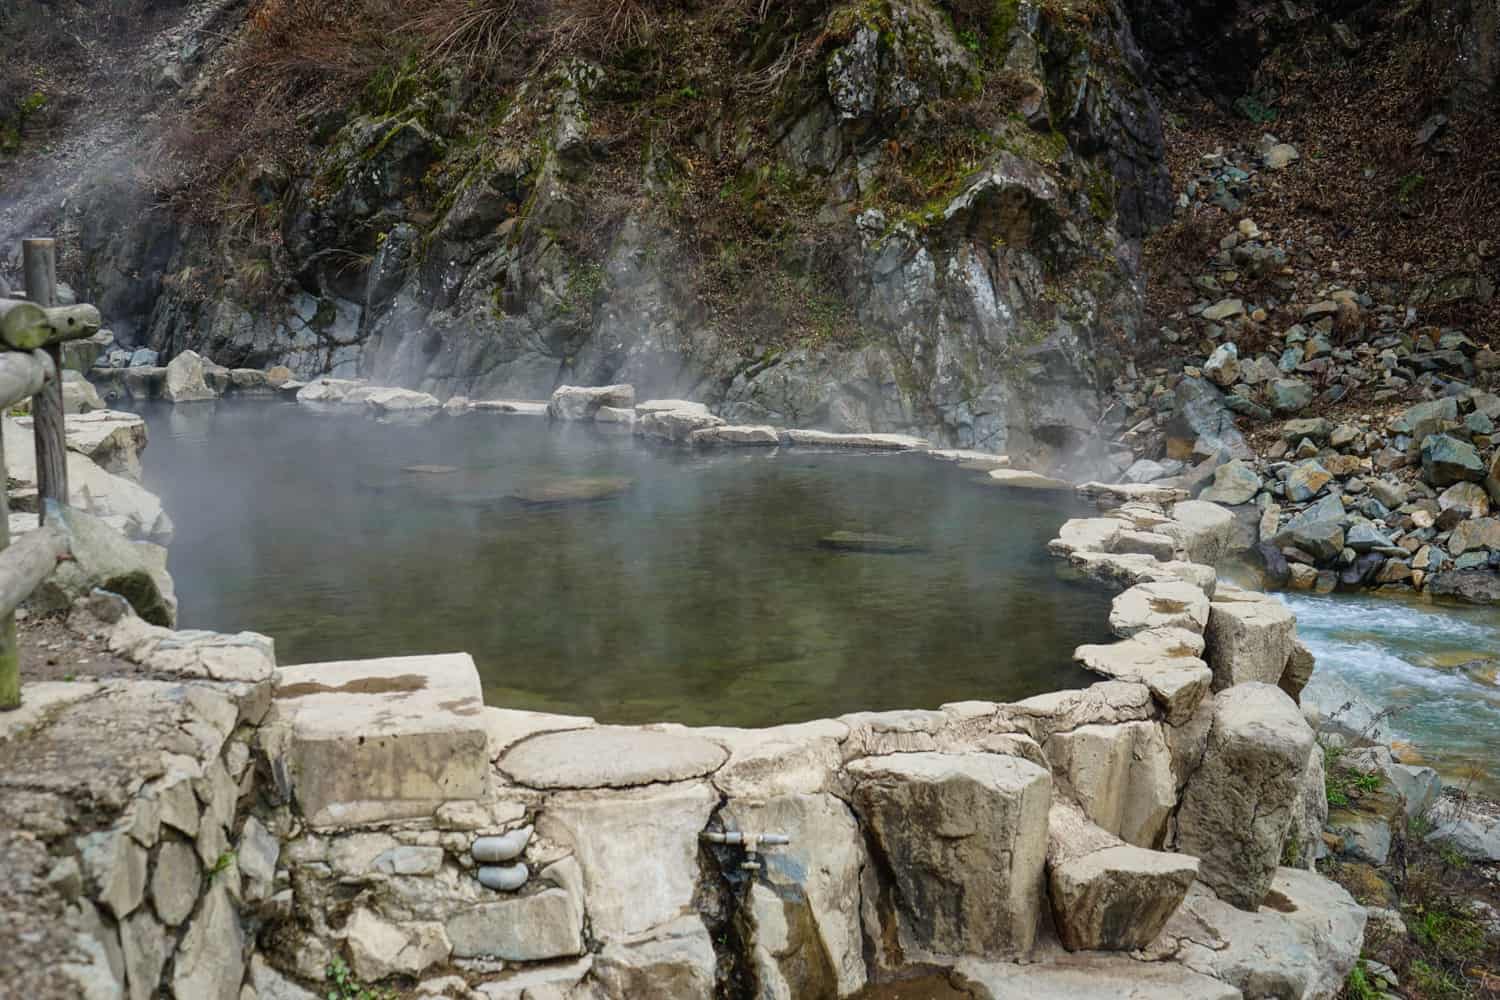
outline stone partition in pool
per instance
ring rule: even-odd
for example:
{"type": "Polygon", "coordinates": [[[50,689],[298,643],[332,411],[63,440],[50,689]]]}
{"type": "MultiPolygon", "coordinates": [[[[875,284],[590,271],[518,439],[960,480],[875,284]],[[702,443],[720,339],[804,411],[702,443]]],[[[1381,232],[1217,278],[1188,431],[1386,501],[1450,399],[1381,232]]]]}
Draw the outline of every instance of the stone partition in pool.
{"type": "MultiPolygon", "coordinates": [[[[1167,489],[1090,484],[1079,488],[1100,512],[1067,522],[1049,546],[1053,555],[1114,594],[1107,619],[1114,641],[1083,645],[1074,655],[1097,682],[1007,703],[978,700],[761,728],[601,725],[592,718],[486,706],[478,672],[465,653],[281,667],[258,741],[263,759],[259,820],[282,844],[269,901],[250,917],[261,929],[250,981],[261,997],[306,997],[337,955],[363,980],[413,986],[412,996],[486,998],[860,997],[889,981],[921,976],[923,995],[1007,998],[1334,996],[1360,951],[1366,913],[1343,890],[1309,870],[1325,810],[1321,754],[1295,700],[1313,667],[1282,604],[1219,582],[1212,564],[1230,544],[1230,514],[1167,489]]],[[[631,412],[675,443],[758,436],[680,407],[631,412]]],[[[627,401],[594,390],[582,409],[593,419],[627,401]]],[[[858,447],[925,448],[866,439],[858,447]]]]}

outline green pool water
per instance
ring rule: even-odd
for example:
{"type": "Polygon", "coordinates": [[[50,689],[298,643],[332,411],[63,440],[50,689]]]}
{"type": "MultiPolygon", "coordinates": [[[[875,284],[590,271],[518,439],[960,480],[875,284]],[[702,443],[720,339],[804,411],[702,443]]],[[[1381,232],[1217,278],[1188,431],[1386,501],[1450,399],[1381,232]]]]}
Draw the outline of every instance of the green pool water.
{"type": "Polygon", "coordinates": [[[180,598],[180,627],[263,631],[275,638],[281,664],[460,650],[474,655],[491,705],[594,715],[604,721],[764,725],[866,710],[933,707],[959,699],[1009,700],[1090,682],[1069,658],[1076,644],[1107,640],[1108,595],[1062,578],[1044,543],[1077,508],[1070,498],[1005,490],[983,484],[982,476],[918,456],[832,454],[749,448],[701,454],[601,436],[590,428],[489,414],[385,425],[357,415],[316,414],[294,404],[244,401],[146,409],[152,440],[144,455],[147,486],[160,494],[178,529],[169,560],[180,598]],[[541,504],[518,501],[576,487],[579,480],[623,480],[624,492],[589,504],[541,504]],[[869,553],[818,544],[836,531],[896,536],[901,551],[869,553]]]}

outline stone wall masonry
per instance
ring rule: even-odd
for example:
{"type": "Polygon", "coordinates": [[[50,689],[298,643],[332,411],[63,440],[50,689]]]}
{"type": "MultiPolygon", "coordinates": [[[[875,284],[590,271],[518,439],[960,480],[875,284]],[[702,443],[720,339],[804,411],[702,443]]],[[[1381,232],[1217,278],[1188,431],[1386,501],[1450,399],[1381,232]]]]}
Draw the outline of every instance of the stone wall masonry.
{"type": "MultiPolygon", "coordinates": [[[[1100,513],[1066,523],[1050,546],[1060,568],[1115,590],[1114,643],[1081,647],[1075,655],[1100,681],[1007,704],[977,700],[754,730],[600,725],[594,719],[485,707],[473,662],[459,654],[276,668],[268,639],[167,631],[122,612],[96,627],[116,651],[150,664],[155,680],[106,685],[68,705],[159,722],[169,751],[115,781],[113,820],[81,841],[56,882],[76,886],[81,961],[67,974],[105,996],[297,1000],[325,995],[329,963],[427,1000],[709,998],[729,987],[763,998],[848,997],[919,962],[946,968],[975,995],[1069,999],[1084,995],[1332,998],[1358,953],[1365,912],[1335,885],[1277,862],[1312,851],[1322,760],[1289,692],[1311,671],[1290,623],[1259,597],[1220,583],[1210,562],[1230,545],[1232,517],[1177,490],[1133,484],[1085,484],[1100,513]]],[[[686,401],[646,401],[612,387],[554,399],[554,419],[596,419],[600,409],[630,409],[669,443],[692,447],[772,444],[931,453],[937,461],[979,462],[894,435],[840,435],[715,424],[686,401]]],[[[360,385],[324,380],[300,390],[326,404],[358,394],[360,385]]]]}
{"type": "MultiPolygon", "coordinates": [[[[116,619],[112,624],[80,610],[69,620],[71,629],[103,636],[120,654],[138,663],[148,678],[30,685],[25,696],[41,703],[30,716],[0,716],[0,829],[20,831],[47,845],[45,885],[55,890],[64,912],[62,923],[76,959],[36,970],[17,957],[21,972],[6,984],[20,995],[183,1000],[238,1000],[255,928],[254,908],[272,898],[279,845],[246,809],[256,793],[253,739],[268,706],[274,666],[270,640],[155,629],[133,617],[119,598],[99,597],[92,606],[116,619]],[[214,677],[214,667],[232,659],[233,677],[214,677]]],[[[24,920],[25,897],[6,917],[24,920]]]]}

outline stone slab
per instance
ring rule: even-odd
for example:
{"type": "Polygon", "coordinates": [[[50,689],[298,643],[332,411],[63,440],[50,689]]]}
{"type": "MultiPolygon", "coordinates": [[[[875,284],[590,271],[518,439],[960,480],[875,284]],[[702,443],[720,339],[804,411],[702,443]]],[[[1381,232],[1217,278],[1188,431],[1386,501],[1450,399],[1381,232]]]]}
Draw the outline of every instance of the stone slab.
{"type": "Polygon", "coordinates": [[[692,734],[615,726],[602,726],[593,728],[541,734],[521,742],[500,757],[497,767],[514,781],[528,787],[554,789],[621,788],[653,783],[688,780],[712,773],[729,757],[723,746],[692,734]]]}
{"type": "Polygon", "coordinates": [[[461,653],[305,664],[278,670],[274,713],[264,736],[277,778],[295,798],[308,822],[315,826],[370,823],[431,815],[438,805],[451,800],[473,800],[484,794],[490,757],[479,676],[468,653],[461,653]]]}

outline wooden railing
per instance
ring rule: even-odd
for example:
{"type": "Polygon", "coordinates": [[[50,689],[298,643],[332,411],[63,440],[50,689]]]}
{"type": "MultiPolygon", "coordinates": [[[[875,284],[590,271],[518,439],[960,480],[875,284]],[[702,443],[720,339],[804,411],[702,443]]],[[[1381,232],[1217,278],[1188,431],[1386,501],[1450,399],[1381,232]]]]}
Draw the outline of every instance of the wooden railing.
{"type": "MultiPolygon", "coordinates": [[[[62,379],[61,344],[93,335],[100,327],[100,314],[92,305],[57,306],[56,245],[53,239],[23,240],[24,299],[0,299],[0,412],[6,412],[25,399],[31,398],[41,527],[10,545],[8,498],[0,489],[0,712],[20,706],[19,652],[16,635],[15,610],[53,572],[59,562],[72,557],[66,514],[68,491],[62,379]]],[[[0,435],[0,474],[5,470],[3,439],[0,435]]]]}

